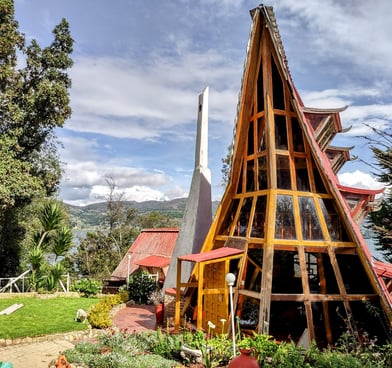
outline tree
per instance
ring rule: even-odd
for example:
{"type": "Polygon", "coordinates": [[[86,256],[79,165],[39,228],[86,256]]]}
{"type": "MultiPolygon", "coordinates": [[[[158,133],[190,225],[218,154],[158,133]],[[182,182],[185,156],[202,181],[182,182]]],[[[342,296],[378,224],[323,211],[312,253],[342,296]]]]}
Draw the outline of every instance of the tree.
{"type": "Polygon", "coordinates": [[[371,166],[376,170],[375,173],[379,181],[385,184],[386,188],[384,195],[379,206],[378,210],[370,213],[369,218],[375,235],[376,245],[376,249],[382,253],[386,260],[392,263],[392,195],[391,191],[392,187],[392,129],[382,131],[375,128],[371,128],[378,138],[374,139],[370,137],[366,138],[370,144],[370,147],[376,159],[376,164],[371,166]]]}
{"type": "Polygon", "coordinates": [[[19,32],[17,22],[14,18],[14,6],[12,0],[0,0],[0,266],[0,276],[12,276],[19,271],[20,245],[26,230],[21,224],[20,219],[26,206],[35,198],[51,195],[57,190],[61,175],[61,170],[57,150],[57,139],[53,130],[62,126],[71,114],[69,95],[70,81],[66,70],[72,66],[71,55],[73,44],[67,21],[63,19],[54,29],[54,41],[47,47],[41,48],[35,40],[26,46],[23,34],[19,32]],[[18,70],[17,65],[26,65],[18,70]],[[18,62],[19,57],[24,62],[18,62]]]}
{"type": "Polygon", "coordinates": [[[73,235],[71,230],[68,226],[64,210],[57,201],[50,201],[44,205],[39,214],[39,219],[40,227],[33,235],[31,239],[31,245],[28,255],[28,261],[32,275],[32,287],[36,290],[42,287],[50,291],[55,288],[64,272],[64,268],[61,262],[73,246],[73,235]]]}

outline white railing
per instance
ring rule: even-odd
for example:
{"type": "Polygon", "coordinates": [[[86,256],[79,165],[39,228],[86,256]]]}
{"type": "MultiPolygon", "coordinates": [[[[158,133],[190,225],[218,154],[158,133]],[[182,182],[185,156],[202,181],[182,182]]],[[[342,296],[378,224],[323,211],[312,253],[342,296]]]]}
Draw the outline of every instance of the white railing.
{"type": "MultiPolygon", "coordinates": [[[[20,275],[16,277],[4,278],[0,278],[0,293],[8,292],[13,293],[11,292],[16,292],[23,293],[29,291],[29,284],[27,281],[31,278],[26,276],[31,270],[27,270],[20,275]]],[[[71,275],[67,274],[62,276],[65,280],[65,285],[62,279],[59,280],[59,285],[63,292],[69,292],[70,288],[70,276],[71,275]]]]}

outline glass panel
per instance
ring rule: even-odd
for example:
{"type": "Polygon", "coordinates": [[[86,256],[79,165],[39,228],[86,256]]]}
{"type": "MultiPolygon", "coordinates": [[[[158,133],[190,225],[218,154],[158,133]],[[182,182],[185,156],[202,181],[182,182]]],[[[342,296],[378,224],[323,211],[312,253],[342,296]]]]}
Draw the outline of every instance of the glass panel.
{"type": "Polygon", "coordinates": [[[237,194],[242,193],[243,181],[243,170],[242,161],[241,164],[241,169],[240,174],[238,179],[237,194]]]}
{"type": "Polygon", "coordinates": [[[266,157],[264,156],[258,158],[258,190],[268,189],[267,188],[268,184],[267,171],[267,166],[266,157]]]}
{"type": "Polygon", "coordinates": [[[293,143],[294,151],[299,152],[304,152],[304,142],[301,129],[299,125],[298,120],[292,116],[291,120],[293,143]]]}
{"type": "Polygon", "coordinates": [[[263,257],[263,250],[258,248],[248,249],[248,258],[254,262],[248,262],[246,269],[246,276],[244,288],[251,291],[260,292],[261,286],[262,267],[263,257]]]}
{"type": "Polygon", "coordinates": [[[313,198],[305,197],[298,197],[299,202],[300,216],[301,220],[302,236],[304,240],[324,240],[324,238],[316,211],[313,198]]]}
{"type": "Polygon", "coordinates": [[[307,160],[304,158],[295,158],[296,180],[297,190],[299,191],[303,191],[310,192],[310,188],[309,177],[307,166],[307,160]]]}
{"type": "Polygon", "coordinates": [[[285,110],[284,97],[284,92],[283,83],[276,65],[272,56],[271,54],[272,75],[273,91],[273,107],[277,109],[285,110]]]}
{"type": "Polygon", "coordinates": [[[327,304],[323,304],[322,302],[312,302],[311,304],[313,321],[313,325],[316,332],[315,338],[318,348],[326,348],[328,345],[327,336],[325,328],[325,312],[328,311],[327,304]]]}
{"type": "Polygon", "coordinates": [[[265,226],[266,204],[266,196],[261,196],[257,198],[257,199],[255,211],[251,233],[252,238],[253,237],[264,238],[265,234],[265,226]]]}
{"type": "Polygon", "coordinates": [[[257,132],[258,130],[258,152],[264,151],[266,149],[265,142],[265,128],[264,117],[262,117],[257,119],[257,123],[258,127],[257,132]]]}
{"type": "Polygon", "coordinates": [[[246,236],[248,226],[249,222],[249,218],[252,204],[252,199],[254,198],[245,198],[242,205],[240,215],[237,224],[236,232],[235,235],[240,236],[246,236]]]}
{"type": "Polygon", "coordinates": [[[275,250],[274,255],[273,273],[272,284],[272,293],[299,294],[303,292],[302,285],[301,272],[297,252],[289,251],[279,251],[275,250]]]}
{"type": "Polygon", "coordinates": [[[369,278],[358,256],[356,255],[340,254],[336,254],[336,257],[342,277],[343,281],[347,294],[370,294],[375,293],[370,283],[369,278]]]}
{"type": "Polygon", "coordinates": [[[254,132],[253,130],[254,124],[252,120],[249,124],[248,133],[247,151],[247,155],[252,155],[254,152],[254,132]]]}
{"type": "Polygon", "coordinates": [[[291,182],[290,172],[289,161],[289,157],[287,156],[278,155],[276,156],[277,176],[277,187],[280,189],[292,189],[291,182]]]}
{"type": "Polygon", "coordinates": [[[262,59],[260,59],[260,64],[258,77],[257,84],[257,111],[259,112],[264,111],[264,105],[263,86],[263,78],[262,63],[262,59]]]}
{"type": "Polygon", "coordinates": [[[231,203],[231,204],[228,211],[224,221],[223,221],[219,234],[225,235],[229,235],[230,234],[230,230],[235,223],[235,217],[238,207],[239,203],[239,199],[234,199],[231,203]]]}
{"type": "Polygon", "coordinates": [[[292,196],[279,195],[277,196],[276,215],[275,234],[275,238],[280,239],[296,239],[296,235],[294,219],[293,207],[293,203],[292,196]]]}
{"type": "Polygon", "coordinates": [[[308,276],[309,287],[311,293],[320,294],[338,294],[339,290],[334,271],[331,264],[329,256],[327,253],[305,253],[307,270],[308,276]]]}
{"type": "Polygon", "coordinates": [[[343,333],[347,332],[347,322],[348,318],[343,302],[338,302],[328,302],[329,327],[331,327],[332,337],[333,342],[335,342],[341,337],[343,333]]]}
{"type": "Polygon", "coordinates": [[[275,122],[275,143],[276,149],[288,150],[287,138],[287,134],[286,117],[281,115],[276,115],[274,116],[275,122]]]}
{"type": "Polygon", "coordinates": [[[385,313],[381,313],[382,307],[377,299],[376,301],[350,301],[350,305],[354,321],[355,321],[361,341],[371,341],[367,339],[377,339],[377,345],[381,346],[384,344],[390,344],[390,330],[384,327],[390,326],[385,317],[385,313]]]}
{"type": "Polygon", "coordinates": [[[254,164],[254,160],[250,160],[248,161],[247,162],[247,167],[246,186],[246,191],[249,192],[254,191],[255,187],[255,180],[254,169],[255,171],[254,164]]]}
{"type": "Polygon", "coordinates": [[[328,193],[324,185],[323,181],[317,168],[314,162],[312,162],[313,170],[313,174],[315,186],[315,189],[317,193],[328,193]]]}
{"type": "Polygon", "coordinates": [[[341,220],[339,215],[336,209],[332,199],[326,199],[320,198],[320,204],[325,221],[332,241],[350,241],[347,234],[345,227],[341,220]]]}
{"type": "Polygon", "coordinates": [[[270,308],[271,312],[270,317],[270,325],[269,334],[278,340],[290,342],[298,342],[306,327],[307,327],[306,320],[306,316],[304,304],[303,302],[282,301],[273,301],[270,308]]]}

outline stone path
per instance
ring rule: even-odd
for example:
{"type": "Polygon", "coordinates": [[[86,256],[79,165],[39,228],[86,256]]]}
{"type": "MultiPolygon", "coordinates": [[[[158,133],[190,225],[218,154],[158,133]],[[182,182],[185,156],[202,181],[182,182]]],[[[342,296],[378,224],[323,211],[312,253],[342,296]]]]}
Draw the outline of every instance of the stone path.
{"type": "Polygon", "coordinates": [[[73,348],[74,344],[69,341],[63,340],[55,340],[51,341],[37,342],[25,344],[12,345],[0,348],[0,361],[4,362],[9,361],[13,364],[13,368],[21,368],[32,367],[41,368],[48,367],[49,363],[58,356],[59,352],[62,351],[73,348]]]}
{"type": "MultiPolygon", "coordinates": [[[[74,347],[74,343],[69,340],[59,338],[54,340],[10,345],[4,347],[0,347],[0,361],[4,362],[8,361],[12,363],[14,368],[24,368],[28,367],[39,368],[47,368],[49,363],[54,359],[58,357],[58,353],[74,347]]],[[[154,306],[130,306],[120,310],[113,316],[113,324],[121,330],[125,330],[129,332],[137,332],[145,330],[155,330],[155,310],[154,306]]]]}

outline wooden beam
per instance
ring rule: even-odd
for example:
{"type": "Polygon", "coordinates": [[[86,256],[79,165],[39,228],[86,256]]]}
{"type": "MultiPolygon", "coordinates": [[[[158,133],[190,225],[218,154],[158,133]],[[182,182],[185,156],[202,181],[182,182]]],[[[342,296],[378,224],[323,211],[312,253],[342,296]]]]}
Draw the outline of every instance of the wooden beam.
{"type": "Polygon", "coordinates": [[[175,313],[175,330],[178,331],[180,327],[180,318],[181,298],[181,273],[182,261],[179,259],[177,259],[177,281],[176,292],[175,313]]]}
{"type": "Polygon", "coordinates": [[[307,326],[310,340],[315,340],[315,332],[313,322],[313,315],[310,298],[310,291],[308,279],[308,275],[306,262],[304,249],[299,247],[298,251],[300,266],[301,274],[301,278],[303,290],[305,301],[304,300],[306,314],[307,326]]]}

